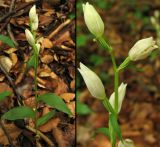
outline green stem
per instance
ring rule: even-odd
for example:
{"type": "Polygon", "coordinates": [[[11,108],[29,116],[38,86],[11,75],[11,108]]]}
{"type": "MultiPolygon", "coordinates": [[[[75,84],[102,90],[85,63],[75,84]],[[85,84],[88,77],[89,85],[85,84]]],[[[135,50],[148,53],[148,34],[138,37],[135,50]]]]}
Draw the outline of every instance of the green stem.
{"type": "MultiPolygon", "coordinates": [[[[38,100],[38,92],[37,94],[38,90],[38,83],[37,78],[38,64],[38,50],[36,44],[33,44],[32,49],[33,47],[35,59],[35,70],[34,68],[35,71],[34,76],[34,80],[35,90],[34,88],[35,92],[35,116],[36,114],[35,119],[35,127],[37,136],[38,136],[37,129],[38,131],[37,124],[37,119],[38,121],[37,115],[38,103],[37,98],[38,100]]],[[[36,36],[35,33],[32,28],[32,23],[30,23],[31,32],[35,40],[36,40],[36,36]]]]}
{"type": "Polygon", "coordinates": [[[101,37],[97,39],[102,46],[104,48],[108,51],[111,57],[112,62],[114,71],[114,84],[115,98],[115,110],[117,114],[118,111],[118,92],[119,78],[119,72],[118,72],[116,63],[115,58],[113,51],[113,49],[108,44],[103,37],[101,37]]]}
{"type": "Polygon", "coordinates": [[[112,51],[111,45],[110,47],[108,44],[103,37],[99,37],[101,38],[97,38],[97,40],[101,45],[104,49],[106,49],[110,54],[112,51]]]}
{"type": "Polygon", "coordinates": [[[38,88],[38,83],[37,78],[38,64],[38,56],[36,53],[35,57],[36,55],[35,64],[36,65],[34,78],[35,90],[35,115],[36,113],[35,120],[35,128],[37,131],[37,118],[38,120],[37,115],[38,101],[37,102],[38,96],[38,92],[37,94],[38,88]]]}

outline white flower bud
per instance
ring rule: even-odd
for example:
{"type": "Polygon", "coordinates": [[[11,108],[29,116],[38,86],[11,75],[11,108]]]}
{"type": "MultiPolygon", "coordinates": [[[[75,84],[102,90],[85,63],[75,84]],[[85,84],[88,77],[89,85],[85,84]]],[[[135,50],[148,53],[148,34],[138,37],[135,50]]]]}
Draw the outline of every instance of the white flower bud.
{"type": "MultiPolygon", "coordinates": [[[[119,95],[118,100],[118,114],[120,112],[123,100],[125,96],[126,90],[126,88],[127,84],[121,83],[121,84],[118,89],[118,97],[119,95]]],[[[115,92],[113,92],[109,99],[109,101],[113,108],[115,108],[115,92]]]]}
{"type": "Polygon", "coordinates": [[[97,73],[95,73],[83,64],[81,62],[80,65],[80,69],[78,69],[82,76],[86,84],[88,89],[93,97],[95,97],[95,98],[103,100],[106,96],[105,91],[105,89],[103,85],[101,80],[100,79],[96,74],[97,73]]]}
{"type": "Polygon", "coordinates": [[[118,143],[118,147],[135,147],[134,142],[130,139],[125,139],[123,144],[121,141],[118,143]]]}
{"type": "Polygon", "coordinates": [[[160,15],[160,13],[157,9],[154,13],[154,16],[158,19],[160,15]]]}
{"type": "Polygon", "coordinates": [[[35,44],[35,40],[31,32],[27,29],[25,31],[26,38],[29,44],[32,46],[35,44]]]}
{"type": "Polygon", "coordinates": [[[33,31],[34,30],[37,30],[38,28],[38,16],[36,12],[36,6],[35,5],[30,9],[29,14],[29,16],[30,22],[32,26],[33,31]]]}
{"type": "Polygon", "coordinates": [[[156,25],[157,22],[156,21],[155,17],[152,16],[150,19],[152,24],[155,25],[156,25]]]}
{"type": "Polygon", "coordinates": [[[103,35],[104,31],[104,24],[100,16],[97,12],[94,7],[87,2],[87,3],[82,5],[83,7],[84,16],[85,22],[90,32],[96,36],[97,37],[101,37],[103,35]]]}
{"type": "Polygon", "coordinates": [[[157,48],[159,47],[157,46],[155,40],[154,42],[153,37],[148,37],[150,38],[142,39],[140,40],[136,42],[136,43],[131,49],[129,52],[129,54],[130,60],[135,61],[139,60],[144,59],[148,56],[149,56],[152,51],[157,48]]]}

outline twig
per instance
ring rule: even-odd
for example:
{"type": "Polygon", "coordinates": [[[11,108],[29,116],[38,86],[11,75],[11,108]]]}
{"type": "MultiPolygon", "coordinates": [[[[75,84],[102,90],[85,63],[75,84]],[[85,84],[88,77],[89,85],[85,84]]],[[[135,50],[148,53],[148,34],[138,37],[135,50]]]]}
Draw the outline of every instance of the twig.
{"type": "MultiPolygon", "coordinates": [[[[16,47],[18,46],[18,44],[14,37],[13,33],[12,32],[10,23],[8,23],[7,27],[7,31],[10,37],[13,41],[16,47]]],[[[12,0],[11,3],[9,11],[10,13],[15,5],[16,0],[12,0]]],[[[10,16],[10,18],[11,18],[11,17],[10,16]]]]}
{"type": "Polygon", "coordinates": [[[20,96],[20,95],[16,88],[15,84],[14,84],[12,79],[9,75],[7,71],[5,70],[1,64],[0,62],[0,68],[1,70],[4,74],[8,80],[13,89],[14,92],[17,97],[19,104],[22,105],[23,104],[22,101],[22,96],[20,96]]]}
{"type": "Polygon", "coordinates": [[[38,130],[35,129],[29,126],[26,126],[26,128],[34,133],[38,132],[37,133],[50,147],[54,147],[54,145],[50,139],[48,137],[38,130]]]}
{"type": "Polygon", "coordinates": [[[58,32],[72,21],[71,19],[67,19],[66,21],[57,27],[57,29],[52,32],[48,37],[50,39],[54,37],[58,32]]]}
{"type": "Polygon", "coordinates": [[[0,120],[0,125],[2,129],[4,132],[4,133],[6,136],[11,147],[14,147],[12,140],[10,136],[2,122],[1,118],[0,120]]]}
{"type": "Polygon", "coordinates": [[[7,26],[11,19],[11,18],[12,17],[8,18],[4,24],[0,29],[0,33],[2,33],[2,32],[6,26],[7,26]]]}
{"type": "Polygon", "coordinates": [[[19,11],[31,5],[32,5],[38,1],[39,0],[35,0],[37,1],[31,2],[26,4],[21,6],[22,7],[19,7],[16,9],[10,12],[5,14],[4,16],[0,18],[0,23],[6,19],[7,18],[14,15],[15,14],[19,11]]]}

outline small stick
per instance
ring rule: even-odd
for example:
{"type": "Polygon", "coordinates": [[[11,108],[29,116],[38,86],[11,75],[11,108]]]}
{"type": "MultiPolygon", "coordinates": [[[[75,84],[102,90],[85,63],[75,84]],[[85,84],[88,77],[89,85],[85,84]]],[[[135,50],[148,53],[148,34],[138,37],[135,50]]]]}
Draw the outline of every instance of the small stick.
{"type": "Polygon", "coordinates": [[[71,21],[71,19],[67,19],[66,21],[57,27],[57,29],[52,32],[48,37],[50,39],[54,37],[61,29],[68,25],[71,21]]]}
{"type": "Polygon", "coordinates": [[[9,75],[7,71],[5,70],[1,64],[0,62],[0,68],[3,73],[6,77],[13,89],[13,90],[17,97],[19,104],[22,105],[23,103],[22,102],[22,98],[16,88],[15,84],[14,84],[12,79],[9,75]]]}
{"type": "MultiPolygon", "coordinates": [[[[7,31],[10,37],[13,41],[16,47],[18,46],[18,44],[14,37],[13,33],[12,32],[10,23],[8,23],[7,27],[7,31]]],[[[16,0],[12,0],[11,3],[9,11],[10,13],[15,5],[16,0]]],[[[10,18],[11,18],[11,17],[10,16],[10,18]]]]}
{"type": "Polygon", "coordinates": [[[35,4],[33,3],[37,2],[37,0],[33,2],[31,2],[26,4],[21,6],[22,7],[19,7],[16,9],[10,12],[5,14],[5,15],[0,18],[0,22],[4,21],[5,19],[9,17],[14,15],[15,14],[19,11],[29,6],[35,4]]]}
{"type": "Polygon", "coordinates": [[[6,136],[10,145],[12,146],[10,147],[14,147],[13,143],[11,138],[4,125],[3,124],[2,120],[0,118],[0,125],[2,129],[4,132],[4,133],[6,136]]]}
{"type": "Polygon", "coordinates": [[[26,126],[27,129],[34,133],[36,133],[47,143],[49,143],[47,144],[51,147],[54,147],[54,145],[50,139],[48,137],[38,130],[35,129],[29,126],[26,126]]]}

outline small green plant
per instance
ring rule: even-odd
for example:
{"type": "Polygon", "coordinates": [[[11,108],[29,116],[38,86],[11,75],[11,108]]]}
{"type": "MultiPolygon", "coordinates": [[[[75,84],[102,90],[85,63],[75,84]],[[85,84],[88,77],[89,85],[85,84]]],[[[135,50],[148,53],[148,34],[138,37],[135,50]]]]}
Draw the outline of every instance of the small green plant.
{"type": "MultiPolygon", "coordinates": [[[[62,98],[53,93],[48,93],[40,95],[38,95],[37,76],[37,72],[39,60],[39,57],[40,45],[37,40],[36,32],[38,28],[38,16],[36,12],[36,7],[35,5],[30,9],[29,14],[30,26],[30,30],[28,29],[25,30],[26,37],[29,44],[32,48],[33,55],[32,53],[32,55],[27,63],[27,68],[28,70],[33,67],[35,72],[34,73],[34,82],[35,98],[36,104],[35,108],[33,108],[26,106],[18,106],[11,109],[2,116],[2,119],[11,120],[15,120],[19,119],[30,118],[34,119],[36,133],[38,137],[38,135],[41,133],[38,133],[38,127],[44,124],[45,123],[54,116],[56,111],[54,110],[50,111],[49,113],[45,115],[40,118],[37,117],[38,110],[38,104],[39,102],[43,102],[57,110],[58,110],[67,114],[70,116],[72,115],[71,111],[70,110],[62,99],[62,98]]],[[[14,47],[12,40],[5,36],[0,36],[0,40],[4,41],[3,42],[8,44],[9,46],[14,47]]],[[[4,93],[0,93],[0,100],[4,100],[5,98],[6,97],[10,95],[10,93],[8,92],[2,92],[4,93]]]]}
{"type": "Polygon", "coordinates": [[[152,37],[147,38],[139,40],[135,44],[130,50],[128,54],[128,57],[118,66],[116,62],[114,52],[108,41],[105,40],[103,36],[104,32],[104,24],[100,16],[97,12],[94,7],[87,2],[86,4],[83,4],[84,18],[86,24],[89,30],[95,37],[95,38],[100,45],[108,52],[111,58],[113,64],[114,74],[114,91],[110,97],[108,97],[105,91],[104,85],[103,85],[101,80],[96,73],[91,70],[86,66],[84,64],[80,63],[80,68],[78,69],[84,80],[88,89],[93,97],[96,98],[101,101],[106,109],[109,113],[109,116],[108,127],[99,128],[97,131],[98,132],[104,133],[110,139],[112,146],[113,147],[115,147],[117,138],[120,140],[118,144],[118,147],[133,147],[135,146],[132,140],[130,139],[123,139],[119,124],[118,123],[118,116],[121,109],[123,100],[125,96],[127,86],[128,85],[122,82],[119,86],[119,75],[120,71],[125,69],[129,64],[130,62],[134,61],[138,61],[144,59],[150,55],[152,51],[156,49],[158,47],[152,37]]]}

